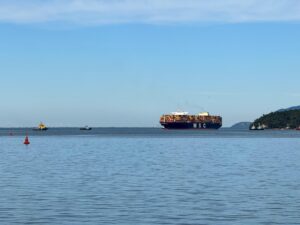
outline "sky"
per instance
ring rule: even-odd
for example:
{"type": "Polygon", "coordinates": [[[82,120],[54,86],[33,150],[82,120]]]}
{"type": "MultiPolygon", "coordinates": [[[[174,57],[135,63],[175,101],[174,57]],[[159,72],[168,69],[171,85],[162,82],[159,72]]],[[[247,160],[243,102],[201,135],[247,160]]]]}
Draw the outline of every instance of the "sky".
{"type": "Polygon", "coordinates": [[[300,104],[300,66],[299,62],[300,46],[300,1],[292,0],[267,0],[263,1],[251,0],[240,1],[236,0],[104,0],[0,0],[0,127],[15,127],[36,126],[41,120],[49,126],[83,126],[83,125],[112,127],[159,127],[159,116],[179,109],[193,113],[206,111],[223,117],[224,127],[242,121],[251,121],[264,114],[283,108],[300,104]]]}

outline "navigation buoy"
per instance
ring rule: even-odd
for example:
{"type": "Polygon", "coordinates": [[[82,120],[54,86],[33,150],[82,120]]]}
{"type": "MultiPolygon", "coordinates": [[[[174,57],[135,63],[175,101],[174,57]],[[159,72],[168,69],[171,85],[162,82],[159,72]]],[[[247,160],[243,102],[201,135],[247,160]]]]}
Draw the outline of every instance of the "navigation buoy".
{"type": "Polygon", "coordinates": [[[26,136],[25,139],[24,143],[25,145],[29,145],[30,144],[28,136],[26,136]]]}

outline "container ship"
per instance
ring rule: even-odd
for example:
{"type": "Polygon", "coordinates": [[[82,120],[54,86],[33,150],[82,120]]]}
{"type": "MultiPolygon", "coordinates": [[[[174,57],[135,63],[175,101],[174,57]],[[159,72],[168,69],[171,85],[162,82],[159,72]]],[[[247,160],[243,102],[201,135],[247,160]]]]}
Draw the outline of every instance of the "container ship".
{"type": "Polygon", "coordinates": [[[218,116],[213,116],[211,115],[207,112],[200,113],[196,115],[191,115],[190,116],[188,112],[173,112],[170,114],[162,115],[160,119],[160,123],[164,128],[169,129],[218,129],[222,127],[222,117],[218,116]]]}

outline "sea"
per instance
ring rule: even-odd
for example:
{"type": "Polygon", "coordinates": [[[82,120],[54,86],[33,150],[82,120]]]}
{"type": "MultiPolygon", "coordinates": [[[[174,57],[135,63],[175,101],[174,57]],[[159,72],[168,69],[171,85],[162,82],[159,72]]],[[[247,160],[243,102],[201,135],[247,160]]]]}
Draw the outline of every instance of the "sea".
{"type": "Polygon", "coordinates": [[[155,128],[95,128],[91,131],[81,131],[77,128],[53,128],[41,133],[30,129],[2,128],[0,132],[0,225],[20,224],[87,225],[107,224],[112,225],[211,225],[251,224],[271,225],[275,224],[292,225],[300,224],[300,131],[251,131],[226,129],[214,130],[167,130],[155,128]],[[29,136],[30,146],[23,145],[25,135],[29,136]]]}

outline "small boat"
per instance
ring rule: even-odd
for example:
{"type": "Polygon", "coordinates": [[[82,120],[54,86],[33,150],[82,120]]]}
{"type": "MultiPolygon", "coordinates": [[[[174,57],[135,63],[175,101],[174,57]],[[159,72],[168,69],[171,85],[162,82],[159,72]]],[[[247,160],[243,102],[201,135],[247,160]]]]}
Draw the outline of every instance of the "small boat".
{"type": "Polygon", "coordinates": [[[259,124],[257,128],[257,130],[264,130],[264,127],[259,124]]]}
{"type": "Polygon", "coordinates": [[[253,124],[250,129],[250,130],[259,131],[264,130],[264,126],[261,126],[259,123],[257,127],[253,124]]]}
{"type": "Polygon", "coordinates": [[[250,129],[251,130],[256,130],[256,126],[253,124],[250,129]]]}
{"type": "Polygon", "coordinates": [[[82,130],[86,130],[84,131],[92,130],[92,128],[88,126],[86,126],[79,129],[82,130]]]}
{"type": "Polygon", "coordinates": [[[49,129],[41,122],[38,127],[33,129],[35,131],[45,131],[49,129]]]}

